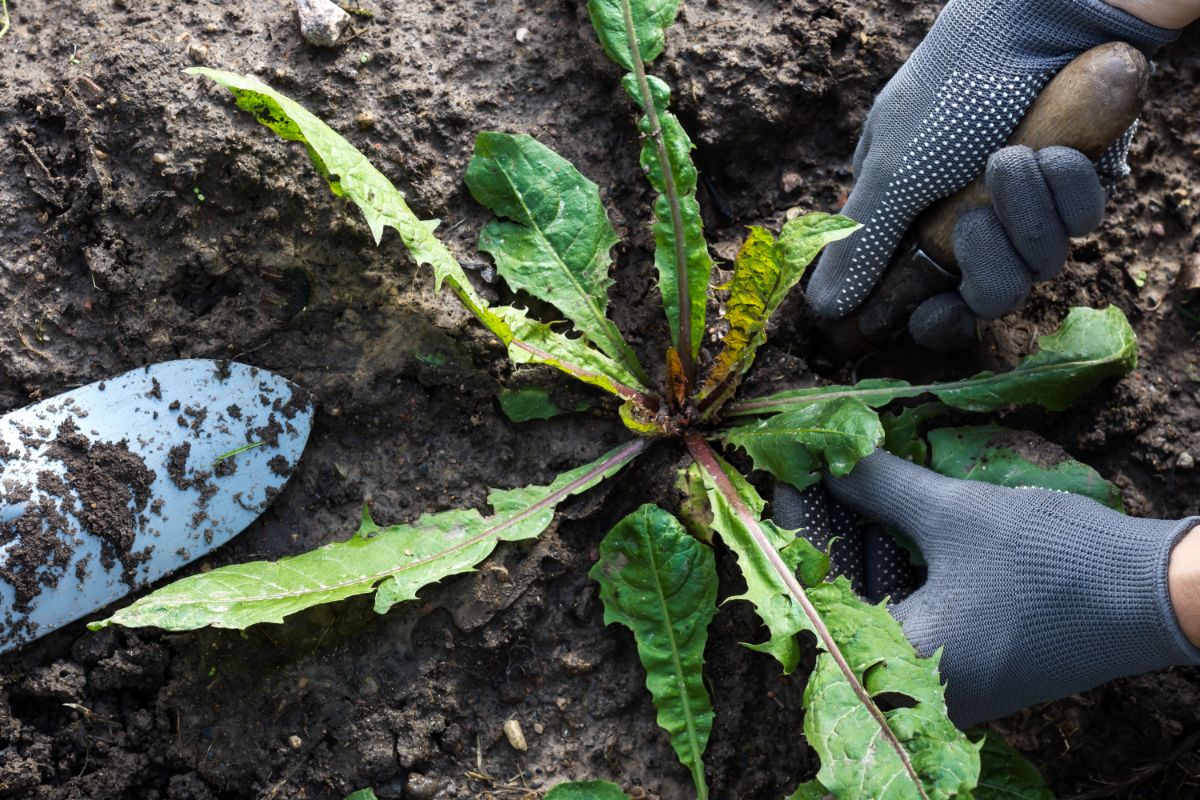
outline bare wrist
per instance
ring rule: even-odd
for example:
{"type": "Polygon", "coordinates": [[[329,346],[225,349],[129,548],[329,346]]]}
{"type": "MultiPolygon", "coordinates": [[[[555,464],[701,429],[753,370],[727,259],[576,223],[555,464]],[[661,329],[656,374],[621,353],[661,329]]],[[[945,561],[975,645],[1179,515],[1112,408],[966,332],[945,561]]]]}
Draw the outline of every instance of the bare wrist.
{"type": "Polygon", "coordinates": [[[1168,568],[1168,589],[1171,603],[1182,631],[1193,645],[1200,647],[1200,527],[1196,527],[1182,537],[1171,552],[1168,568]]]}
{"type": "Polygon", "coordinates": [[[1172,29],[1182,28],[1200,17],[1200,0],[1105,0],[1109,5],[1122,10],[1141,20],[1157,27],[1172,29]]]}

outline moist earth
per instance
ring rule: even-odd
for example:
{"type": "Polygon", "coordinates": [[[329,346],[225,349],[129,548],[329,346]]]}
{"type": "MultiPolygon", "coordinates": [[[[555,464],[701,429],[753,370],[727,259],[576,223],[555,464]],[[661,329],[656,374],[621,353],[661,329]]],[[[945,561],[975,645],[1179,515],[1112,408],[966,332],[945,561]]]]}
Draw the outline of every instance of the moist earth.
{"type": "MultiPolygon", "coordinates": [[[[378,249],[356,211],[332,197],[299,148],[279,141],[232,106],[226,92],[181,71],[195,63],[254,74],[307,105],[372,157],[422,215],[443,219],[442,234],[489,294],[502,294],[473,245],[484,217],[460,181],[478,130],[532,132],[598,183],[619,234],[612,316],[652,364],[666,341],[652,271],[647,189],[638,168],[633,112],[590,30],[583,2],[374,2],[366,0],[339,46],[320,50],[303,42],[291,3],[12,0],[13,26],[0,45],[0,408],[9,409],[143,364],[183,357],[234,359],[271,369],[312,390],[320,407],[307,452],[284,490],[256,525],[188,571],[299,552],[350,535],[366,502],[381,525],[413,519],[423,512],[483,504],[488,488],[543,482],[624,440],[608,408],[514,426],[497,411],[500,389],[549,382],[555,392],[572,392],[560,378],[508,366],[499,347],[407,257],[391,232],[378,249]]],[[[659,730],[628,631],[604,628],[597,591],[585,576],[605,529],[642,502],[666,495],[678,453],[663,450],[609,484],[567,504],[558,524],[536,541],[506,544],[475,574],[455,577],[381,617],[361,598],[295,615],[286,625],[181,634],[69,627],[0,659],[0,798],[334,799],[368,785],[387,798],[530,798],[562,778],[615,778],[637,797],[690,798],[688,778],[659,730]],[[521,721],[530,749],[513,751],[501,731],[506,719],[521,721]]],[[[1100,230],[1077,245],[1064,276],[1038,287],[1024,311],[988,325],[971,355],[934,360],[901,345],[853,365],[825,346],[798,296],[786,305],[752,388],[881,375],[927,379],[1011,366],[1074,305],[1118,304],[1138,330],[1140,366],[1060,414],[1027,409],[999,415],[1008,426],[1035,431],[1119,484],[1131,513],[1173,518],[1195,511],[1200,487],[1200,384],[1196,319],[1173,289],[1185,264],[1197,256],[1200,40],[1195,30],[1161,53],[1132,168],[1100,230]]],[[[712,0],[689,3],[656,71],[674,86],[677,111],[697,142],[706,227],[725,268],[749,223],[775,228],[797,211],[838,209],[852,184],[849,161],[871,99],[917,44],[940,5],[903,0],[712,0]]],[[[1036,762],[1060,796],[1195,797],[1200,672],[1183,668],[1132,678],[1018,714],[992,726],[1036,762]]],[[[715,798],[778,798],[816,769],[801,736],[803,670],[784,678],[771,660],[737,645],[763,636],[751,613],[735,602],[718,614],[706,656],[718,717],[706,761],[715,798]]],[[[728,556],[721,558],[723,596],[740,588],[728,556]]]]}

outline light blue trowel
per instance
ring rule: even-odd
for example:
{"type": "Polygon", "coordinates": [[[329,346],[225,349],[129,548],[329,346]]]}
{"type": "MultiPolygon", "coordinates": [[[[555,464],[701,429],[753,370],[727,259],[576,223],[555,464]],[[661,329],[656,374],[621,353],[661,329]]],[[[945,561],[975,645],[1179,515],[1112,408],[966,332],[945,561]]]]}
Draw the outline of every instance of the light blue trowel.
{"type": "Polygon", "coordinates": [[[59,395],[0,417],[0,654],[88,614],[168,574],[228,541],[255,520],[281,489],[301,455],[311,427],[312,408],[305,392],[278,375],[244,364],[206,360],[177,360],[139,369],[59,395]]]}

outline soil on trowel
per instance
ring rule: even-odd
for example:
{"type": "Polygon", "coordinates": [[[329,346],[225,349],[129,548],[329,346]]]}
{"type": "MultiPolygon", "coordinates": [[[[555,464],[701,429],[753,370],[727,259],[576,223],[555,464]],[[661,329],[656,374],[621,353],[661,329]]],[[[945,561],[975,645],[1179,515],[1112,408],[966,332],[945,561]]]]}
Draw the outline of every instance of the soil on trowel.
{"type": "MultiPolygon", "coordinates": [[[[303,41],[292,3],[137,0],[11,0],[12,27],[0,43],[0,406],[7,410],[147,363],[193,357],[245,362],[280,374],[311,390],[319,409],[304,458],[261,519],[184,572],[295,554],[354,534],[365,504],[381,526],[452,508],[484,507],[488,488],[543,483],[627,440],[610,407],[515,425],[501,414],[496,397],[506,386],[547,385],[556,397],[574,390],[564,378],[507,364],[502,348],[408,257],[390,230],[378,248],[359,213],[331,194],[298,145],[281,141],[233,106],[228,92],[182,70],[199,64],[253,75],[300,101],[372,158],[462,260],[485,298],[529,303],[495,283],[490,261],[475,245],[486,217],[461,182],[478,130],[526,131],[564,155],[597,185],[619,236],[610,313],[645,362],[659,366],[667,340],[652,263],[651,192],[640,173],[635,113],[591,32],[583,0],[468,2],[362,0],[341,43],[322,50],[303,41]]],[[[536,540],[502,544],[478,572],[448,579],[382,616],[365,596],[292,615],[286,624],[186,633],[69,626],[0,659],[0,799],[333,800],[368,786],[382,799],[533,798],[564,778],[615,779],[636,797],[681,800],[695,795],[656,719],[629,631],[605,627],[597,588],[586,576],[605,530],[641,503],[667,497],[682,453],[663,447],[607,485],[566,503],[558,523],[536,540]],[[529,750],[514,751],[502,732],[507,719],[521,722],[529,750]]],[[[1036,288],[1025,310],[988,325],[969,355],[937,360],[900,345],[855,364],[824,343],[799,295],[786,302],[748,390],[885,375],[918,380],[1011,367],[1075,305],[1120,305],[1139,334],[1140,366],[1063,412],[1007,411],[994,421],[1039,434],[1117,483],[1131,513],[1171,518],[1195,512],[1200,491],[1200,371],[1196,316],[1174,289],[1200,233],[1200,40],[1194,30],[1161,52],[1126,180],[1099,231],[1076,244],[1064,275],[1036,288]]],[[[704,222],[723,276],[749,224],[777,228],[798,212],[838,210],[853,182],[849,165],[870,102],[927,31],[940,5],[909,0],[712,0],[688,3],[654,72],[672,84],[674,105],[697,145],[704,222]]],[[[1059,796],[1193,798],[1200,761],[1200,672],[1185,667],[1124,680],[1016,715],[992,726],[1039,765],[1059,796]]],[[[714,798],[777,800],[817,768],[802,739],[804,665],[787,677],[770,658],[739,646],[765,637],[745,603],[725,604],[716,619],[705,660],[718,717],[705,760],[714,798]]],[[[731,555],[720,552],[722,597],[741,591],[731,555]]],[[[247,445],[287,430],[282,409],[247,445]]],[[[195,485],[184,453],[176,480],[195,485]]],[[[171,412],[191,426],[186,397],[171,412]]]]}

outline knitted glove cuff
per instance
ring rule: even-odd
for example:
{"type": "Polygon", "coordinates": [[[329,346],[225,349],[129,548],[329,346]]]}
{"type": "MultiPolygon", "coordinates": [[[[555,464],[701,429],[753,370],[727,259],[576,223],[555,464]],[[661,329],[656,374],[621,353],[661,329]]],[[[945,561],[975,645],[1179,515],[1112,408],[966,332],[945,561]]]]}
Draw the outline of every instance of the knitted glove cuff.
{"type": "Polygon", "coordinates": [[[1200,665],[1200,650],[1188,640],[1182,629],[1170,598],[1168,576],[1171,553],[1176,545],[1188,532],[1200,525],[1200,517],[1189,517],[1175,523],[1163,538],[1161,547],[1156,555],[1154,591],[1162,621],[1161,629],[1164,633],[1164,645],[1170,660],[1169,665],[1200,665]]]}

